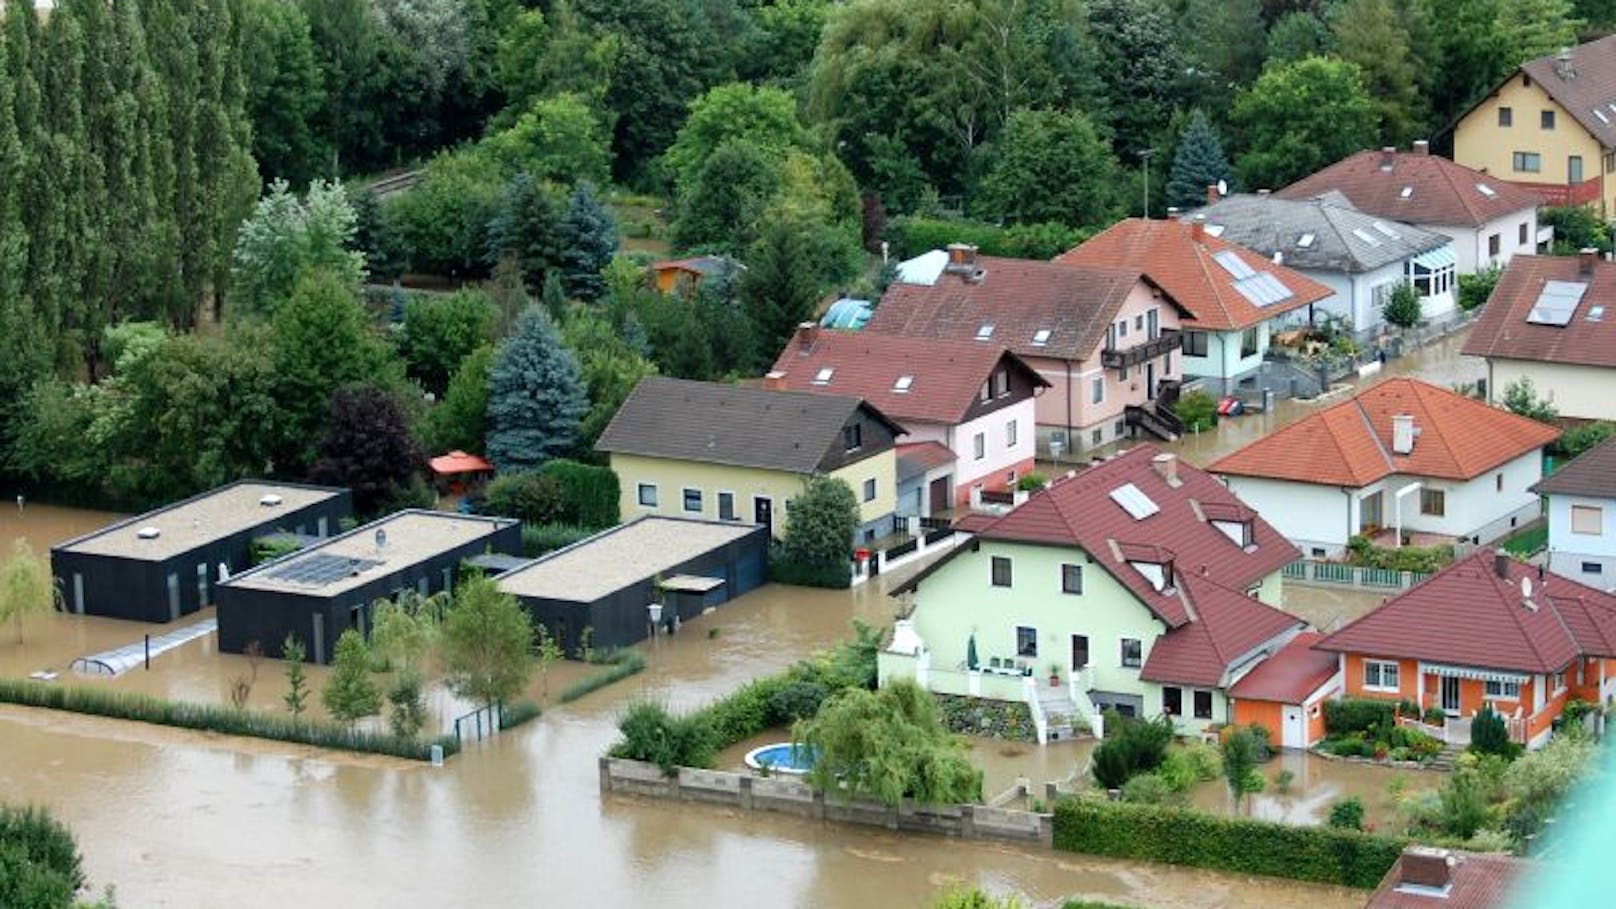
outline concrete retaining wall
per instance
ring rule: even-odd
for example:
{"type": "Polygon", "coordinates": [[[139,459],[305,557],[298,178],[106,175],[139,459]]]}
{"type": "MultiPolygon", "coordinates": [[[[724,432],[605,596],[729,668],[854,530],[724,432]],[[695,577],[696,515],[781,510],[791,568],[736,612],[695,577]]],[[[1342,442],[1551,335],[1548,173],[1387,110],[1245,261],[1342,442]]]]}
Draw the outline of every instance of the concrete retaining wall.
{"type": "Polygon", "coordinates": [[[797,779],[775,777],[756,777],[742,773],[681,768],[672,776],[665,776],[657,766],[647,763],[604,757],[599,760],[600,789],[603,794],[617,793],[721,805],[746,810],[786,814],[803,818],[973,839],[1003,841],[1052,847],[1053,815],[978,805],[929,806],[906,801],[896,807],[865,799],[828,799],[797,779]]]}

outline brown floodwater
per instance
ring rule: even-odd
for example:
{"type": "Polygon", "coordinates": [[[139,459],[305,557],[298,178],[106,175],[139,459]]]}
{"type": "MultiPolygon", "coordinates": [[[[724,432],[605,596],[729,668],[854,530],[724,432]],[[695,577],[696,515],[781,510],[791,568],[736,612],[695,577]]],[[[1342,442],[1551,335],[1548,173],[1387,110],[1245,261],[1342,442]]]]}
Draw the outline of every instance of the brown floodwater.
{"type": "MultiPolygon", "coordinates": [[[[758,902],[807,907],[925,907],[946,887],[960,882],[1022,897],[1031,906],[1052,906],[1075,896],[1164,909],[1361,906],[1362,892],[1020,848],[896,834],[706,807],[599,795],[595,759],[615,738],[614,720],[627,700],[645,696],[694,707],[845,637],[852,618],[887,623],[895,606],[878,583],[849,592],[761,589],[646,646],[647,672],[563,706],[546,699],[545,716],[492,742],[471,747],[444,767],[15,707],[0,707],[0,793],[6,801],[45,803],[74,828],[94,884],[115,883],[123,907],[334,907],[591,905],[723,908],[758,902]]],[[[20,646],[9,629],[0,629],[0,675],[66,667],[73,657],[138,640],[151,625],[55,615],[27,624],[20,646]]],[[[247,659],[215,652],[212,636],[188,643],[115,680],[82,683],[221,702],[233,677],[251,671],[247,659]]],[[[971,743],[991,795],[1026,777],[1040,793],[1044,779],[1065,778],[1086,761],[1088,742],[1039,748],[977,739],[971,743]]],[[[19,523],[13,510],[0,525],[0,544],[21,532],[43,553],[53,541],[97,526],[109,517],[29,505],[19,523]]],[[[251,702],[272,709],[286,688],[279,663],[261,663],[251,702]]],[[[570,663],[551,671],[551,693],[588,670],[570,663]]],[[[440,713],[454,713],[461,705],[435,690],[440,713]]]]}

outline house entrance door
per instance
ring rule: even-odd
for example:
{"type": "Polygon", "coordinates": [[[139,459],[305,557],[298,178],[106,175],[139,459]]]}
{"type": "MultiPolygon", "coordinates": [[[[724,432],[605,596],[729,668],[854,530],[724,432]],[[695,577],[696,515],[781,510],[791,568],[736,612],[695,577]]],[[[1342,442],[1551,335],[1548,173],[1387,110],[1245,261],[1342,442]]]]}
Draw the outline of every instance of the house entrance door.
{"type": "Polygon", "coordinates": [[[765,527],[772,537],[772,499],[765,497],[754,497],[754,523],[765,527]]]}
{"type": "Polygon", "coordinates": [[[1147,396],[1147,400],[1154,400],[1157,398],[1156,377],[1156,366],[1154,362],[1146,363],[1145,372],[1145,377],[1147,396]]]}
{"type": "Polygon", "coordinates": [[[1444,712],[1451,715],[1457,716],[1460,710],[1460,680],[1455,677],[1444,676],[1441,680],[1441,706],[1444,712]]]}
{"type": "Polygon", "coordinates": [[[1089,641],[1087,636],[1074,634],[1071,637],[1071,669],[1074,673],[1083,669],[1089,664],[1089,641]]]}
{"type": "Polygon", "coordinates": [[[1307,748],[1305,725],[1303,721],[1303,712],[1301,707],[1296,705],[1284,705],[1283,712],[1282,746],[1288,748],[1307,748]]]}
{"type": "Polygon", "coordinates": [[[947,510],[950,506],[949,489],[949,477],[940,477],[931,482],[929,488],[930,499],[928,516],[932,516],[947,510]]]}

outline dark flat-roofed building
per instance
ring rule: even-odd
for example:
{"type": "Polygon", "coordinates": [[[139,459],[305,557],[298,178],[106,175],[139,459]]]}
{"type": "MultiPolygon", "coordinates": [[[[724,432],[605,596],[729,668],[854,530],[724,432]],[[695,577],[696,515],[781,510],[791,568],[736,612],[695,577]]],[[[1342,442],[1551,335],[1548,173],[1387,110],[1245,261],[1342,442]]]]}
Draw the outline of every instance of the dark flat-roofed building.
{"type": "Polygon", "coordinates": [[[336,530],[339,521],[351,515],[351,494],[345,489],[243,479],[53,546],[51,554],[52,572],[62,593],[64,608],[73,613],[156,622],[171,621],[211,604],[215,585],[223,575],[249,568],[253,539],[278,533],[323,537],[336,530]]]}
{"type": "Polygon", "coordinates": [[[521,550],[520,524],[516,520],[407,509],[332,538],[321,545],[280,558],[230,579],[218,588],[219,649],[239,653],[256,640],[265,654],[280,657],[286,635],[293,634],[303,641],[310,659],[323,663],[333,655],[336,638],[349,627],[369,633],[372,603],[412,589],[423,596],[454,589],[462,562],[486,553],[518,554],[521,550]]]}
{"type": "Polygon", "coordinates": [[[663,624],[687,620],[766,583],[769,532],[761,525],[648,516],[603,532],[499,576],[499,588],[516,596],[570,655],[580,648],[582,629],[591,628],[591,642],[594,647],[621,647],[647,638],[652,605],[660,593],[663,624]]]}

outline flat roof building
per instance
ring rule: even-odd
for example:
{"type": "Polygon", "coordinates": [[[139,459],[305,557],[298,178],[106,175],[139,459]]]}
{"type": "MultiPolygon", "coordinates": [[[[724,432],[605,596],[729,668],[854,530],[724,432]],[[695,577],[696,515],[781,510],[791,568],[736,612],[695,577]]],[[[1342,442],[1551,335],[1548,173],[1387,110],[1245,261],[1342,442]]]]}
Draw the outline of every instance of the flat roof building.
{"type": "Polygon", "coordinates": [[[323,663],[333,654],[336,638],[349,627],[369,633],[373,603],[411,589],[424,596],[454,589],[462,562],[486,553],[517,554],[521,551],[520,524],[516,520],[408,509],[367,524],[315,546],[259,566],[220,585],[218,596],[219,643],[221,651],[242,653],[249,644],[256,641],[265,654],[278,657],[289,633],[303,641],[310,659],[323,663]]]}
{"type": "Polygon", "coordinates": [[[213,586],[224,576],[250,568],[253,539],[282,532],[322,538],[335,530],[341,520],[351,515],[351,494],[345,489],[245,479],[125,520],[52,547],[52,571],[64,598],[65,608],[74,613],[156,622],[170,621],[212,604],[213,586]]]}
{"type": "Polygon", "coordinates": [[[767,577],[768,531],[761,525],[647,516],[596,535],[503,574],[498,579],[499,588],[516,596],[570,655],[580,650],[582,630],[590,627],[592,647],[624,647],[648,637],[651,604],[661,598],[663,624],[687,620],[764,584],[767,577]]]}

